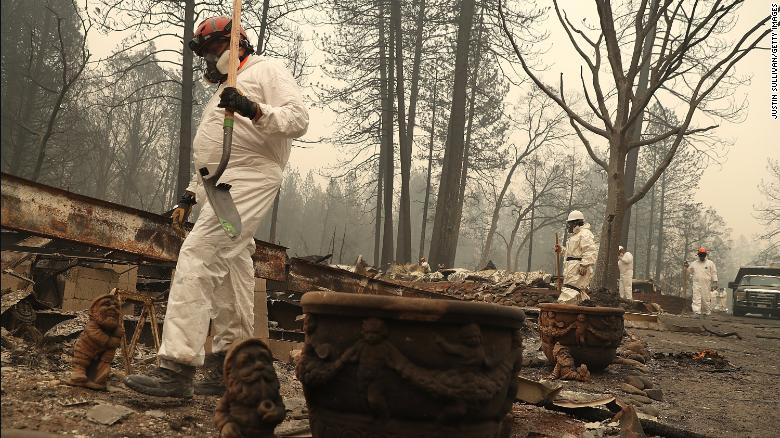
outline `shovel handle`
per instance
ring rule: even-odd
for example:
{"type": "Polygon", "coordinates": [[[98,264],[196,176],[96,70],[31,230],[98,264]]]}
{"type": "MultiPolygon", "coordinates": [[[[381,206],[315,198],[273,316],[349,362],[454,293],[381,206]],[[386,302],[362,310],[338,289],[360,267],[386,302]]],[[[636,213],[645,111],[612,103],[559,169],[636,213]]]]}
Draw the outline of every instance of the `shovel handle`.
{"type": "MultiPolygon", "coordinates": [[[[241,16],[242,0],[233,0],[233,9],[230,32],[229,57],[228,69],[226,87],[236,87],[237,77],[237,72],[239,64],[238,57],[239,43],[241,24],[241,16]]],[[[223,124],[223,146],[220,161],[213,175],[208,175],[208,172],[204,173],[205,168],[200,170],[202,177],[208,179],[213,179],[216,184],[226,168],[230,158],[232,145],[232,135],[234,123],[234,115],[233,111],[225,110],[225,114],[223,124]]]]}

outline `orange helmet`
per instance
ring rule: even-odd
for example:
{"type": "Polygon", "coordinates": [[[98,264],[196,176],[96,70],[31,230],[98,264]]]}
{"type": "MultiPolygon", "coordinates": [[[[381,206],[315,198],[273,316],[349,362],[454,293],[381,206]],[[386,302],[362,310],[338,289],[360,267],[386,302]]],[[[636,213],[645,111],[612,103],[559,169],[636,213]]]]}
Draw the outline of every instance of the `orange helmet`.
{"type": "MultiPolygon", "coordinates": [[[[215,16],[204,19],[197,27],[194,33],[193,38],[189,43],[190,49],[197,55],[202,57],[205,47],[213,41],[229,38],[232,25],[232,21],[230,17],[224,16],[215,16]]],[[[240,41],[239,46],[246,48],[249,52],[253,52],[253,48],[243,27],[240,28],[240,41]]]]}
{"type": "Polygon", "coordinates": [[[697,253],[700,254],[707,254],[708,252],[706,248],[704,247],[700,247],[697,253]]]}

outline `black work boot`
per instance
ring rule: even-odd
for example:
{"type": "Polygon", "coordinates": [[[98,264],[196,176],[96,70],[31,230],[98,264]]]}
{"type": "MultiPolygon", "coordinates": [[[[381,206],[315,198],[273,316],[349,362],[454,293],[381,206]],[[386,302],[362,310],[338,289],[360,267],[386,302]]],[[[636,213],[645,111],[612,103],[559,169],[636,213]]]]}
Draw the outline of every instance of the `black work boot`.
{"type": "Polygon", "coordinates": [[[225,387],[223,377],[223,369],[226,352],[220,352],[206,355],[203,370],[204,378],[194,384],[194,393],[200,395],[223,395],[225,391],[225,387]]]}
{"type": "Polygon", "coordinates": [[[166,368],[158,367],[147,374],[136,374],[127,376],[124,381],[128,387],[138,392],[149,395],[163,397],[191,398],[193,394],[193,383],[194,367],[178,364],[175,367],[176,371],[166,368]]]}

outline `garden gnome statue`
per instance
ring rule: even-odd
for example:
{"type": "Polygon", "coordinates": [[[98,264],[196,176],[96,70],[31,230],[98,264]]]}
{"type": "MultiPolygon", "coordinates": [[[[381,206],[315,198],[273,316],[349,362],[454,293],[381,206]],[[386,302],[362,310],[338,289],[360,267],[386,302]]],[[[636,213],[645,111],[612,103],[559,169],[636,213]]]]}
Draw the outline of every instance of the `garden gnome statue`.
{"type": "Polygon", "coordinates": [[[559,343],[556,343],[553,348],[553,355],[556,361],[553,372],[549,377],[551,379],[576,380],[586,382],[590,380],[590,373],[585,364],[581,364],[579,368],[575,368],[575,362],[567,347],[563,346],[559,343]]]}
{"type": "Polygon", "coordinates": [[[89,319],[84,330],[75,343],[72,361],[72,373],[68,384],[98,390],[105,390],[107,387],[106,383],[111,371],[111,363],[124,335],[124,329],[120,316],[120,305],[115,295],[104,295],[95,299],[91,305],[89,313],[89,319]]]}
{"type": "Polygon", "coordinates": [[[220,433],[220,438],[238,438],[242,437],[273,438],[275,427],[284,420],[286,412],[282,399],[279,393],[280,385],[273,364],[272,352],[260,339],[252,338],[235,345],[226,356],[224,364],[224,375],[226,391],[216,408],[215,423],[220,433]]]}

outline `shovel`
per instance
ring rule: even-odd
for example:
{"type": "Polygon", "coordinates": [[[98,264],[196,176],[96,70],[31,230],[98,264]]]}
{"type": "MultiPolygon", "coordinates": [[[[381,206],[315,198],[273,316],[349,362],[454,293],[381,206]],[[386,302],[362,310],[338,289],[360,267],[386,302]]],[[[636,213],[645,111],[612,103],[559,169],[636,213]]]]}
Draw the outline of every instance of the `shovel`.
{"type": "MultiPolygon", "coordinates": [[[[234,113],[226,109],[223,125],[223,145],[221,158],[218,166],[214,173],[210,175],[206,166],[198,170],[209,202],[213,209],[223,229],[229,237],[234,239],[241,234],[242,225],[240,216],[230,193],[231,185],[224,183],[217,183],[228,163],[231,153],[232,137],[234,122],[234,113]]],[[[241,7],[241,0],[234,0],[232,20],[230,26],[230,39],[228,73],[226,86],[235,87],[236,83],[238,64],[238,53],[241,7]]]]}

